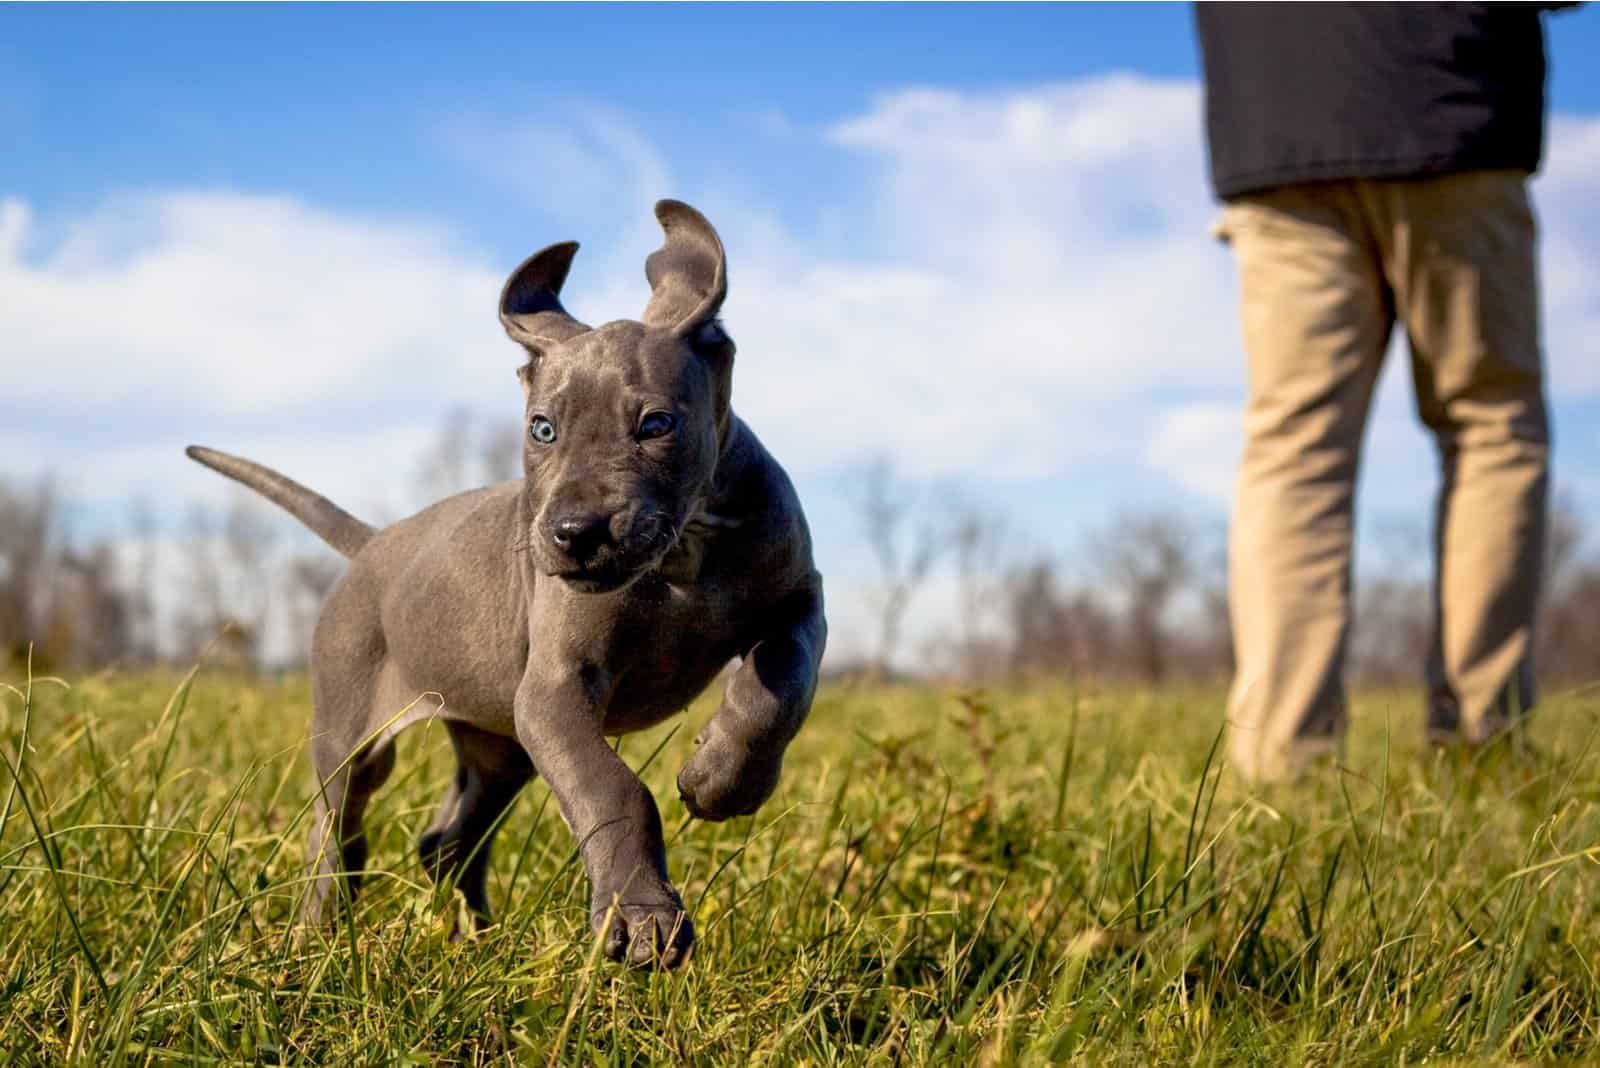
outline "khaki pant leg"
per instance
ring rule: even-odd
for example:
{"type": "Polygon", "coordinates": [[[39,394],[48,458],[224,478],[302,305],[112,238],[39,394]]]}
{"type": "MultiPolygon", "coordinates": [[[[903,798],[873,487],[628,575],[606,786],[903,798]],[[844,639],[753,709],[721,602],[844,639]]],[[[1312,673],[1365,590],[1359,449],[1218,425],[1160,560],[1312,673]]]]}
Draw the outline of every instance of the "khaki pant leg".
{"type": "Polygon", "coordinates": [[[1480,172],[1419,181],[1375,183],[1363,193],[1376,196],[1391,222],[1386,258],[1399,312],[1409,336],[1419,415],[1436,438],[1441,464],[1441,486],[1436,509],[1435,642],[1428,667],[1430,732],[1437,736],[1459,732],[1470,742],[1482,742],[1511,724],[1535,700],[1532,649],[1546,528],[1549,438],[1539,335],[1535,220],[1522,173],[1480,172]]]}
{"type": "Polygon", "coordinates": [[[1364,425],[1393,320],[1377,248],[1350,183],[1328,183],[1276,190],[1232,202],[1225,212],[1223,230],[1237,253],[1244,341],[1248,359],[1246,438],[1230,531],[1230,602],[1238,666],[1229,706],[1231,760],[1244,775],[1260,782],[1293,778],[1308,759],[1338,748],[1346,718],[1342,668],[1349,626],[1354,486],[1364,425]]]}

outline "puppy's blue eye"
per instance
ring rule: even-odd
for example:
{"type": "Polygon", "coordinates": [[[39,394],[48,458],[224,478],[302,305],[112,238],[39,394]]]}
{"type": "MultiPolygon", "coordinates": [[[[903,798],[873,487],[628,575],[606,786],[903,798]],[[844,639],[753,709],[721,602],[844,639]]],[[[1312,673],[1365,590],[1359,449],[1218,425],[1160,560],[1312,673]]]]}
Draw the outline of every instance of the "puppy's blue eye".
{"type": "Polygon", "coordinates": [[[535,441],[541,444],[549,444],[555,441],[557,435],[553,423],[544,416],[534,416],[530,422],[529,429],[529,435],[535,441]]]}
{"type": "Polygon", "coordinates": [[[642,440],[657,438],[667,435],[675,428],[676,420],[671,413],[663,411],[655,411],[646,414],[640,423],[637,433],[637,437],[642,440]]]}

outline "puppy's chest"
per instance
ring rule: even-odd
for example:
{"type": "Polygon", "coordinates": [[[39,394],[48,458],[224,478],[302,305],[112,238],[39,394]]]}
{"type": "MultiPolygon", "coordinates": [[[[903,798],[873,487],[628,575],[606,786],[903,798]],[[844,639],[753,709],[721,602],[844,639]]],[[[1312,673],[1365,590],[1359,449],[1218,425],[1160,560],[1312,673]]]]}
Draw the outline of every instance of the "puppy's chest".
{"type": "Polygon", "coordinates": [[[616,629],[614,655],[620,658],[614,666],[633,673],[652,663],[669,672],[674,664],[687,667],[705,655],[732,655],[753,616],[752,604],[733,590],[676,587],[662,584],[635,603],[616,629]]]}
{"type": "Polygon", "coordinates": [[[744,651],[751,623],[751,605],[733,591],[721,590],[708,594],[705,590],[672,587],[649,591],[650,597],[641,599],[617,629],[605,660],[618,681],[606,715],[606,730],[619,733],[642,728],[678,712],[704,690],[730,660],[744,651]]]}

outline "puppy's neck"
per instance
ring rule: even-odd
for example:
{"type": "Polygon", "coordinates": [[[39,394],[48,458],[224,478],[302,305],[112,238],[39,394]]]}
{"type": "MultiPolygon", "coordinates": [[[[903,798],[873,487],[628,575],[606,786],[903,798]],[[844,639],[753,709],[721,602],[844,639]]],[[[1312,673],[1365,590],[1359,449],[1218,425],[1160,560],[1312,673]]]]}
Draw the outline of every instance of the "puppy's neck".
{"type": "Polygon", "coordinates": [[[708,495],[698,501],[683,524],[677,541],[657,567],[658,574],[671,585],[691,583],[697,579],[707,554],[719,538],[737,531],[746,521],[738,506],[734,489],[740,475],[736,447],[740,425],[729,412],[727,430],[723,435],[717,464],[708,495]]]}

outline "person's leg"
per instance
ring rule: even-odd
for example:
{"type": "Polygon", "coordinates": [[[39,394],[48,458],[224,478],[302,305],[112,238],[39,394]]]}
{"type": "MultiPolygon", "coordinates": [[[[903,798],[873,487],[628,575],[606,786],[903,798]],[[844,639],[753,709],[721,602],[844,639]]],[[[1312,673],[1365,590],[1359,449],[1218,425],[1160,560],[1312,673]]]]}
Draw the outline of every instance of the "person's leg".
{"type": "Polygon", "coordinates": [[[1394,317],[1377,250],[1350,184],[1328,183],[1272,191],[1229,203],[1223,227],[1237,254],[1249,385],[1245,442],[1230,532],[1230,598],[1237,666],[1229,707],[1229,758],[1244,775],[1259,782],[1293,778],[1308,759],[1337,749],[1346,717],[1342,670],[1349,622],[1354,488],[1364,423],[1394,317]]]}
{"type": "Polygon", "coordinates": [[[1410,342],[1419,416],[1436,437],[1441,463],[1441,485],[1436,512],[1435,640],[1428,668],[1430,734],[1481,743],[1512,724],[1534,701],[1533,634],[1544,552],[1549,440],[1539,337],[1536,256],[1536,225],[1522,173],[1484,172],[1384,185],[1382,195],[1394,224],[1386,261],[1410,342]]]}

